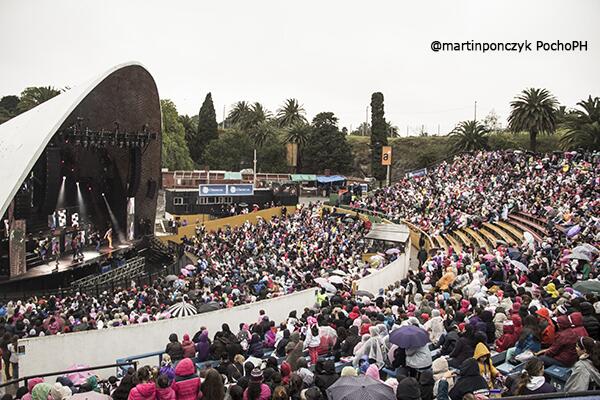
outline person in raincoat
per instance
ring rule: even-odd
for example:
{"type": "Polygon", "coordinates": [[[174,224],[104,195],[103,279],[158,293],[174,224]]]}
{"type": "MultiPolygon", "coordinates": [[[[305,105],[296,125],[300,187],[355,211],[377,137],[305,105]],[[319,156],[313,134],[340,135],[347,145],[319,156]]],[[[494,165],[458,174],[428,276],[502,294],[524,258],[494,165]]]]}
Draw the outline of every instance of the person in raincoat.
{"type": "Polygon", "coordinates": [[[476,359],[479,367],[480,374],[486,381],[488,388],[493,389],[494,387],[494,382],[497,377],[501,375],[497,369],[493,366],[491,358],[491,354],[487,346],[483,343],[478,343],[475,349],[473,357],[476,359]]]}

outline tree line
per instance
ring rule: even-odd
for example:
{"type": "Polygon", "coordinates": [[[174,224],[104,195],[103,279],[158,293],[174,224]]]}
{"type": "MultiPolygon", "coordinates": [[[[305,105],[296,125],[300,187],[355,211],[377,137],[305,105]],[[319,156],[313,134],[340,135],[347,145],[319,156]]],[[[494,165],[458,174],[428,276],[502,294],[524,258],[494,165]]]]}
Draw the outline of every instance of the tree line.
{"type": "MultiPolygon", "coordinates": [[[[347,128],[339,129],[337,117],[331,112],[320,112],[309,122],[302,104],[295,98],[288,99],[273,113],[258,102],[237,101],[224,120],[218,124],[211,93],[207,94],[196,116],[180,115],[174,103],[167,99],[161,100],[163,127],[162,166],[171,170],[214,169],[237,171],[253,167],[254,150],[256,150],[258,171],[280,173],[324,173],[326,169],[333,173],[347,173],[359,170],[380,180],[385,179],[385,169],[381,164],[382,147],[388,145],[388,139],[397,135],[397,128],[385,119],[384,96],[380,91],[371,95],[371,124],[364,124],[350,134],[369,136],[370,140],[368,147],[370,162],[368,167],[353,165],[357,150],[349,144],[347,128]],[[296,166],[290,167],[287,156],[288,144],[296,146],[296,166]]],[[[560,130],[560,148],[565,150],[580,149],[600,150],[600,98],[591,96],[577,103],[576,108],[570,109],[560,105],[557,100],[547,89],[527,88],[512,100],[506,133],[527,132],[529,136],[529,149],[536,152],[539,135],[550,135],[560,130]]],[[[483,121],[469,120],[459,122],[449,135],[451,147],[443,150],[449,153],[490,149],[490,134],[499,132],[498,116],[492,112],[483,121]]],[[[10,95],[0,98],[0,124],[44,102],[66,90],[45,86],[25,88],[20,95],[10,95]]]]}

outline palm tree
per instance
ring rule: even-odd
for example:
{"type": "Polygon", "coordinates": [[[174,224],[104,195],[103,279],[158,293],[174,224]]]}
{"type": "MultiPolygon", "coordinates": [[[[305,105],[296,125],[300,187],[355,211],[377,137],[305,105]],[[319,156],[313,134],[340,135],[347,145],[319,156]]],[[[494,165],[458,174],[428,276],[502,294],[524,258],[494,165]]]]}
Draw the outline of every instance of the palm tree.
{"type": "Polygon", "coordinates": [[[230,124],[239,124],[243,122],[247,117],[248,113],[250,112],[250,108],[249,104],[245,101],[239,101],[234,104],[227,117],[227,122],[230,124]]]}
{"type": "Polygon", "coordinates": [[[556,108],[558,103],[555,97],[546,89],[541,89],[531,88],[525,90],[511,102],[511,112],[508,119],[509,127],[513,132],[524,131],[529,132],[530,138],[530,150],[535,152],[537,147],[537,136],[540,132],[549,134],[554,133],[556,126],[556,108]]]}
{"type": "Polygon", "coordinates": [[[20,99],[18,106],[18,112],[24,112],[29,110],[60,94],[61,90],[55,88],[50,86],[43,87],[29,87],[23,90],[21,94],[20,99]]]}
{"type": "Polygon", "coordinates": [[[455,151],[459,152],[466,151],[472,151],[488,149],[488,139],[487,135],[489,131],[484,125],[474,120],[460,122],[453,130],[450,134],[452,139],[455,151]]]}
{"type": "Polygon", "coordinates": [[[565,121],[564,125],[567,130],[561,140],[564,147],[568,149],[581,148],[592,150],[600,150],[600,97],[592,98],[590,95],[587,100],[580,101],[577,105],[584,110],[576,110],[572,113],[567,115],[565,121]]]}
{"type": "Polygon", "coordinates": [[[249,110],[246,114],[244,119],[239,123],[243,130],[247,130],[271,119],[272,117],[272,113],[261,105],[259,102],[256,102],[251,105],[249,110]]]}
{"type": "Polygon", "coordinates": [[[277,114],[276,118],[277,122],[280,127],[289,127],[299,123],[306,123],[305,112],[304,108],[300,105],[297,99],[292,98],[286,100],[283,106],[277,110],[277,114]]]}
{"type": "Polygon", "coordinates": [[[254,141],[255,147],[259,148],[263,146],[266,142],[272,139],[275,135],[275,127],[268,121],[262,121],[249,128],[248,134],[252,139],[254,141]]]}

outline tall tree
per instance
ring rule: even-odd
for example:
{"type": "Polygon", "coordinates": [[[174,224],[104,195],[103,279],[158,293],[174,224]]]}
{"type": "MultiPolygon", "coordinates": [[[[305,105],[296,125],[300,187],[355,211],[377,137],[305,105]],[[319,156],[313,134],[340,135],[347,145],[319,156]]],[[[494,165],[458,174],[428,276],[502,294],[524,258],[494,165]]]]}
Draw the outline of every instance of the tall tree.
{"type": "Polygon", "coordinates": [[[322,173],[325,169],[329,169],[334,173],[343,173],[347,172],[351,169],[352,161],[351,149],[344,134],[338,129],[337,119],[332,112],[323,112],[316,115],[312,123],[312,129],[305,148],[303,152],[303,166],[307,172],[316,173],[322,173]]]}
{"type": "Polygon", "coordinates": [[[232,128],[219,135],[218,139],[212,141],[205,147],[203,158],[208,165],[217,167],[222,170],[237,171],[246,168],[252,168],[253,152],[253,146],[249,136],[237,128],[232,128]]]}
{"type": "Polygon", "coordinates": [[[451,133],[451,137],[453,142],[454,150],[458,152],[467,151],[472,151],[488,149],[488,139],[487,135],[489,130],[485,125],[473,120],[468,121],[463,121],[458,124],[451,133]]]}
{"type": "Polygon", "coordinates": [[[185,139],[185,130],[184,126],[181,122],[175,104],[170,100],[164,98],[161,102],[161,107],[163,126],[162,140],[163,144],[162,149],[162,166],[171,170],[189,170],[193,169],[193,162],[190,156],[188,146],[185,139]]]}
{"type": "Polygon", "coordinates": [[[565,116],[565,121],[563,126],[567,129],[561,140],[563,146],[568,149],[574,149],[581,148],[589,150],[600,150],[600,98],[588,96],[588,99],[576,103],[581,109],[577,109],[565,116]]]}
{"type": "Polygon", "coordinates": [[[545,133],[550,134],[554,133],[556,128],[556,114],[557,100],[547,89],[527,88],[511,102],[511,112],[508,119],[509,129],[514,132],[523,131],[529,132],[530,140],[530,150],[535,152],[537,148],[537,135],[545,133]]]}
{"type": "Polygon", "coordinates": [[[299,103],[297,99],[292,98],[286,100],[283,106],[277,110],[276,118],[277,122],[280,127],[289,127],[296,124],[303,123],[307,122],[305,115],[305,111],[303,107],[299,103]]]}
{"type": "Polygon", "coordinates": [[[372,173],[375,178],[379,180],[384,180],[386,177],[386,167],[381,165],[382,147],[387,145],[387,125],[384,113],[384,95],[380,92],[376,92],[372,94],[371,103],[371,161],[372,173]]]}
{"type": "Polygon", "coordinates": [[[46,86],[42,87],[29,87],[23,90],[21,94],[19,103],[18,108],[19,113],[27,111],[60,94],[61,90],[55,88],[50,86],[46,86]]]}
{"type": "Polygon", "coordinates": [[[9,95],[1,98],[0,101],[0,124],[7,121],[12,118],[18,114],[18,109],[17,109],[19,102],[19,97],[14,95],[9,95]]]}
{"type": "Polygon", "coordinates": [[[218,128],[214,106],[211,94],[209,91],[200,109],[198,117],[198,125],[197,134],[192,136],[188,141],[190,149],[190,154],[197,166],[201,167],[204,163],[203,155],[205,149],[210,142],[218,138],[218,128]]]}
{"type": "Polygon", "coordinates": [[[245,101],[239,101],[234,104],[232,108],[229,112],[227,118],[227,125],[233,125],[240,124],[245,121],[250,111],[250,105],[245,101]]]}
{"type": "Polygon", "coordinates": [[[254,143],[255,148],[263,147],[264,144],[274,138],[276,134],[276,130],[274,126],[269,122],[265,120],[259,122],[248,128],[248,133],[250,137],[254,143]]]}

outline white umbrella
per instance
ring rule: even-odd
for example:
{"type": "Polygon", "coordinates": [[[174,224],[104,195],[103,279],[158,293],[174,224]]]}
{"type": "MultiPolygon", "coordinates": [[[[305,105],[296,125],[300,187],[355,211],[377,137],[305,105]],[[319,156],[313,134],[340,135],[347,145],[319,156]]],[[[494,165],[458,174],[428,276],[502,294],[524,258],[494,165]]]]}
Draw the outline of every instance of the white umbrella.
{"type": "Polygon", "coordinates": [[[582,253],[591,255],[592,254],[597,254],[599,253],[598,249],[593,246],[593,245],[586,243],[587,244],[580,245],[572,249],[573,253],[582,253]]]}
{"type": "Polygon", "coordinates": [[[168,312],[174,317],[183,317],[198,314],[195,306],[189,303],[183,302],[179,302],[169,307],[168,312]]]}
{"type": "Polygon", "coordinates": [[[344,279],[340,276],[334,275],[332,277],[331,275],[328,279],[329,282],[335,284],[342,284],[344,283],[344,279]]]}
{"type": "Polygon", "coordinates": [[[511,260],[510,263],[518,269],[524,272],[528,272],[528,268],[522,263],[516,260],[511,260]]]}
{"type": "Polygon", "coordinates": [[[196,270],[196,266],[195,266],[191,264],[190,264],[186,266],[185,265],[185,269],[191,271],[192,271],[196,270]]]}
{"type": "Polygon", "coordinates": [[[591,259],[590,255],[587,254],[582,252],[573,252],[573,253],[568,255],[567,258],[571,259],[575,259],[587,261],[591,261],[591,259]]]}
{"type": "Polygon", "coordinates": [[[332,271],[331,270],[331,274],[339,275],[342,276],[346,276],[347,274],[347,273],[339,269],[337,269],[332,271]]]}
{"type": "Polygon", "coordinates": [[[327,281],[327,279],[320,277],[319,278],[315,278],[314,281],[321,287],[330,292],[336,293],[335,292],[338,290],[332,284],[327,281]]]}
{"type": "Polygon", "coordinates": [[[166,281],[169,282],[177,280],[179,278],[175,275],[167,275],[165,278],[166,281]]]}

